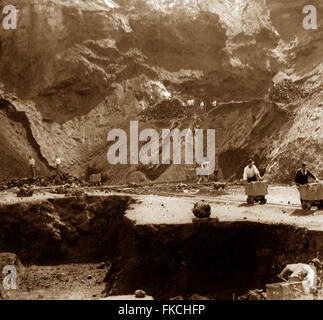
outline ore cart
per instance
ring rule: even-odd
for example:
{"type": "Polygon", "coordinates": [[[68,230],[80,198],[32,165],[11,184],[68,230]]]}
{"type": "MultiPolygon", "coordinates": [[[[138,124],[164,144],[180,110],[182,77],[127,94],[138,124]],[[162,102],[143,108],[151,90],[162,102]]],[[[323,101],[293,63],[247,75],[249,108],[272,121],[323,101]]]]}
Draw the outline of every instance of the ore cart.
{"type": "Polygon", "coordinates": [[[300,199],[302,208],[305,210],[310,210],[312,206],[318,206],[320,210],[321,209],[323,208],[323,184],[321,183],[314,183],[316,184],[312,184],[300,185],[298,188],[300,195],[300,199]]]}
{"type": "Polygon", "coordinates": [[[90,184],[93,185],[99,185],[97,186],[101,185],[101,180],[102,182],[101,175],[102,174],[91,174],[90,177],[90,184]]]}
{"type": "Polygon", "coordinates": [[[255,204],[253,203],[258,202],[261,204],[265,204],[267,201],[265,196],[268,194],[268,187],[267,182],[263,181],[255,181],[257,182],[252,182],[245,185],[245,193],[248,197],[247,198],[247,203],[250,204],[255,204]]]}

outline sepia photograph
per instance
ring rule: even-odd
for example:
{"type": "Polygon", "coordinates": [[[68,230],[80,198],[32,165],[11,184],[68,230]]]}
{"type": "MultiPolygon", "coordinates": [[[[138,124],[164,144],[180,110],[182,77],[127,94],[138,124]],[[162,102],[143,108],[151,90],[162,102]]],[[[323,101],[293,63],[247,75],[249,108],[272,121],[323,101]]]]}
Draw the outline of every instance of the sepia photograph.
{"type": "Polygon", "coordinates": [[[216,301],[231,301],[233,307],[248,300],[323,300],[323,0],[0,0],[0,301],[1,306],[9,301],[95,301],[115,307],[114,316],[136,315],[146,319],[155,316],[205,316],[216,301]],[[164,301],[157,307],[153,303],[164,301]]]}

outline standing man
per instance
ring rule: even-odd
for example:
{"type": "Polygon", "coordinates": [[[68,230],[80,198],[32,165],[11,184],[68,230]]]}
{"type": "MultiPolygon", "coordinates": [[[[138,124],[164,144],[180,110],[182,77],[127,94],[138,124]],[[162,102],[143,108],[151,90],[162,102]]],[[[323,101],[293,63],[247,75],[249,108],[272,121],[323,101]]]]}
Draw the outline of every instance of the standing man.
{"type": "Polygon", "coordinates": [[[205,103],[202,101],[201,100],[200,107],[201,111],[205,111],[204,112],[206,111],[205,103]]]}
{"type": "Polygon", "coordinates": [[[247,181],[249,183],[253,181],[255,181],[262,180],[262,179],[259,172],[257,168],[254,164],[254,161],[251,159],[248,160],[248,165],[244,168],[243,179],[243,181],[247,181]]]}
{"type": "Polygon", "coordinates": [[[57,174],[59,173],[61,169],[61,164],[62,160],[57,154],[55,160],[55,165],[57,174]]]}
{"type": "Polygon", "coordinates": [[[295,179],[295,183],[298,185],[302,185],[310,183],[309,182],[309,177],[313,178],[315,182],[317,182],[317,178],[307,169],[307,166],[305,162],[304,163],[303,161],[302,166],[296,173],[295,179]]]}
{"type": "Polygon", "coordinates": [[[30,154],[29,159],[29,165],[32,178],[35,178],[36,176],[35,161],[34,159],[30,154]]]}
{"type": "MultiPolygon", "coordinates": [[[[210,182],[210,176],[208,175],[201,175],[198,181],[198,184],[205,179],[209,182],[210,182]]],[[[201,164],[201,168],[209,168],[210,166],[210,162],[208,159],[207,161],[203,161],[201,164]]]]}

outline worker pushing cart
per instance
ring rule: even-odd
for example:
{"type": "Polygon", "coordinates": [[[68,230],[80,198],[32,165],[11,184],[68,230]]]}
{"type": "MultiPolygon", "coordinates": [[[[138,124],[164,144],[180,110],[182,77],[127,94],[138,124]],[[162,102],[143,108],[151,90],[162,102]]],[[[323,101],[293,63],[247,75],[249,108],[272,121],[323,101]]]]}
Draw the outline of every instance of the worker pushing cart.
{"type": "Polygon", "coordinates": [[[249,158],[248,163],[248,164],[244,169],[243,177],[243,181],[244,181],[248,182],[245,187],[245,192],[248,197],[247,199],[247,203],[250,204],[255,204],[253,203],[258,202],[261,204],[265,204],[267,201],[265,197],[265,196],[268,192],[267,182],[262,181],[262,177],[260,175],[259,171],[255,165],[253,160],[249,158]]]}
{"type": "Polygon", "coordinates": [[[299,191],[300,195],[300,199],[302,208],[306,210],[310,210],[312,206],[316,206],[321,210],[323,207],[323,184],[319,182],[313,173],[307,168],[307,164],[303,161],[301,168],[296,172],[295,181],[299,191]],[[309,183],[311,177],[314,183],[309,183]]]}

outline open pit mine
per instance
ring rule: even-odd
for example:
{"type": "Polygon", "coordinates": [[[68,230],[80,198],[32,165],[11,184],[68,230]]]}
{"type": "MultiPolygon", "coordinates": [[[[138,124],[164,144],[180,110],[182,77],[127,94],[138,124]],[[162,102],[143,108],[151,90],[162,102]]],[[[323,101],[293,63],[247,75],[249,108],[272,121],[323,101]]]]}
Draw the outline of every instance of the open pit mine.
{"type": "Polygon", "coordinates": [[[323,300],[323,295],[323,25],[323,1],[284,0],[1,0],[0,20],[0,300],[323,300]]]}

